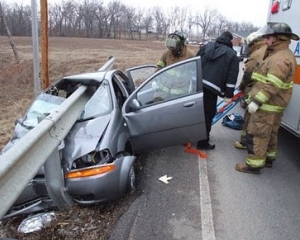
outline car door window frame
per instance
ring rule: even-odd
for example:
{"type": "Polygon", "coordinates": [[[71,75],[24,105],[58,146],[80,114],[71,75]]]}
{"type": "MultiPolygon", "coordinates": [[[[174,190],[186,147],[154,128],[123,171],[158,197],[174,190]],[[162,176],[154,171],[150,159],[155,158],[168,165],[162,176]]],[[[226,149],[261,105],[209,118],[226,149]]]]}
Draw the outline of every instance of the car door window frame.
{"type": "MultiPolygon", "coordinates": [[[[134,93],[135,93],[135,97],[134,102],[136,102],[135,106],[138,108],[143,108],[155,104],[162,102],[171,101],[175,99],[187,96],[193,94],[198,93],[203,91],[202,78],[202,74],[201,61],[199,56],[193,58],[185,60],[175,64],[166,67],[153,75],[149,78],[139,87],[137,89],[134,93]],[[172,71],[176,73],[182,68],[184,69],[184,66],[188,66],[190,67],[195,64],[190,70],[195,72],[190,75],[190,79],[187,79],[188,83],[193,82],[194,88],[187,91],[183,94],[173,94],[175,95],[164,99],[155,99],[154,95],[156,86],[155,85],[157,80],[164,75],[168,74],[172,71]],[[143,94],[145,96],[143,100],[141,99],[143,94]]],[[[127,107],[126,112],[129,111],[128,106],[127,107]]],[[[132,104],[131,107],[134,108],[132,104]]],[[[172,81],[172,79],[169,80],[172,81]]]]}
{"type": "Polygon", "coordinates": [[[123,105],[129,95],[129,94],[124,84],[125,80],[124,79],[119,73],[120,72],[117,72],[113,74],[112,78],[112,82],[113,86],[112,86],[114,93],[115,97],[116,96],[117,103],[121,109],[123,105]]]}
{"type": "Polygon", "coordinates": [[[135,88],[134,84],[132,80],[133,79],[131,79],[122,72],[118,70],[114,74],[114,76],[118,78],[118,79],[122,84],[125,88],[129,95],[130,94],[135,90],[135,88]]]}
{"type": "Polygon", "coordinates": [[[125,73],[128,77],[134,83],[135,87],[139,87],[142,83],[152,75],[155,73],[156,69],[156,65],[151,64],[148,64],[139,66],[129,68],[125,70],[125,73]]]}

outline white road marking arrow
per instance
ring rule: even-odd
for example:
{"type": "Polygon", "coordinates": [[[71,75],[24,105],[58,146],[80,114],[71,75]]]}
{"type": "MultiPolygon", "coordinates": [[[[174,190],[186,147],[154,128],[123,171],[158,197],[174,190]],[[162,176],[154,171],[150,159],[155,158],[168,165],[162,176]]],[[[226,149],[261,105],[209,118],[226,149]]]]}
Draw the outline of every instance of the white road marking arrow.
{"type": "Polygon", "coordinates": [[[169,177],[166,175],[163,176],[158,179],[166,184],[170,183],[169,182],[167,182],[173,178],[174,177],[169,177]]]}

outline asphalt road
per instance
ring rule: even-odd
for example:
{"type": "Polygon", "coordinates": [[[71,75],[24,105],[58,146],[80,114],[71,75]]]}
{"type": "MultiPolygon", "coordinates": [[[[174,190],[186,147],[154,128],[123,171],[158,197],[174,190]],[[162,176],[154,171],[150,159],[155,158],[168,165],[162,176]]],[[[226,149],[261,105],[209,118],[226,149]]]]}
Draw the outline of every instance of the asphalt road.
{"type": "MultiPolygon", "coordinates": [[[[212,127],[211,142],[216,143],[216,149],[212,151],[207,151],[207,159],[200,158],[196,155],[184,152],[184,147],[180,146],[153,151],[149,154],[139,156],[143,169],[143,177],[138,186],[141,195],[130,206],[120,219],[108,240],[180,240],[286,240],[300,240],[300,140],[282,128],[279,131],[279,145],[277,159],[272,168],[264,168],[259,175],[237,172],[234,168],[237,163],[243,163],[247,154],[245,150],[234,149],[234,141],[239,140],[240,131],[227,128],[221,125],[221,120],[212,127]],[[160,177],[166,175],[172,177],[168,184],[159,181],[160,177]]],[[[242,115],[244,110],[238,104],[229,113],[238,113],[242,115]]]]}
{"type": "MultiPolygon", "coordinates": [[[[234,168],[236,163],[245,162],[246,151],[235,149],[233,145],[234,141],[239,139],[240,131],[230,129],[221,125],[221,120],[213,128],[211,135],[212,142],[216,143],[216,149],[208,152],[208,158],[204,159],[192,154],[184,152],[184,147],[180,146],[154,151],[149,154],[140,156],[144,170],[143,179],[140,183],[141,195],[122,216],[109,240],[129,239],[134,240],[161,240],[176,239],[193,240],[197,239],[210,240],[218,239],[235,240],[295,240],[300,239],[300,161],[299,157],[300,149],[300,140],[295,137],[284,129],[280,129],[278,156],[273,168],[264,168],[259,175],[236,172],[234,168]],[[172,177],[168,184],[158,181],[160,177],[166,175],[172,177]]],[[[238,105],[229,112],[242,113],[242,109],[238,105]]]]}
{"type": "MultiPolygon", "coordinates": [[[[237,172],[234,168],[236,163],[245,162],[246,151],[235,149],[232,144],[239,138],[240,131],[233,130],[222,126],[219,121],[213,128],[211,138],[216,145],[216,149],[208,152],[208,159],[202,159],[195,155],[184,152],[183,146],[181,146],[154,151],[147,155],[140,156],[144,170],[144,178],[140,183],[141,195],[129,208],[119,221],[110,239],[153,240],[183,239],[188,240],[202,239],[207,240],[213,239],[230,240],[295,240],[300,239],[300,165],[299,152],[300,140],[295,137],[284,129],[279,130],[279,143],[278,156],[273,168],[266,168],[258,175],[237,172]],[[168,184],[158,181],[160,177],[165,175],[173,177],[168,184]]],[[[231,112],[240,112],[241,108],[237,105],[231,112]]]]}
{"type": "MultiPolygon", "coordinates": [[[[239,136],[239,131],[230,130],[219,125],[213,130],[213,137],[218,147],[215,152],[211,152],[207,161],[209,172],[208,176],[211,193],[214,225],[216,239],[271,240],[293,240],[300,239],[300,200],[300,161],[299,157],[300,149],[300,140],[283,129],[280,129],[279,136],[279,146],[277,159],[272,169],[268,168],[263,169],[259,175],[240,173],[234,169],[235,163],[245,162],[246,151],[234,149],[233,143],[239,136]]],[[[241,110],[237,107],[234,112],[241,110]]]]}
{"type": "Polygon", "coordinates": [[[199,193],[199,161],[196,155],[185,153],[183,145],[178,147],[168,148],[152,152],[147,155],[141,155],[139,160],[144,162],[144,178],[139,187],[143,187],[141,196],[133,203],[120,220],[110,239],[154,239],[158,240],[163,239],[201,239],[201,227],[199,193]],[[159,181],[159,178],[165,175],[172,177],[168,184],[159,181]]]}

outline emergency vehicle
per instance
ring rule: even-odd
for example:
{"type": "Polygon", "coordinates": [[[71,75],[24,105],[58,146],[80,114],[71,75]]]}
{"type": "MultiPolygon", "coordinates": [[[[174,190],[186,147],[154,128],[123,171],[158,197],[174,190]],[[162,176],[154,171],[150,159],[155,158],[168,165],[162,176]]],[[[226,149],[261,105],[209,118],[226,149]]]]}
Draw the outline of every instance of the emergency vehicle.
{"type": "MultiPolygon", "coordinates": [[[[291,99],[287,108],[285,109],[281,125],[286,129],[295,135],[300,138],[300,41],[291,40],[290,48],[294,54],[296,58],[297,62],[297,68],[295,76],[294,81],[293,93],[291,99]]],[[[300,5],[300,1],[284,0],[270,0],[267,18],[267,22],[283,22],[288,24],[291,28],[292,32],[300,36],[300,20],[299,15],[300,5]]]]}

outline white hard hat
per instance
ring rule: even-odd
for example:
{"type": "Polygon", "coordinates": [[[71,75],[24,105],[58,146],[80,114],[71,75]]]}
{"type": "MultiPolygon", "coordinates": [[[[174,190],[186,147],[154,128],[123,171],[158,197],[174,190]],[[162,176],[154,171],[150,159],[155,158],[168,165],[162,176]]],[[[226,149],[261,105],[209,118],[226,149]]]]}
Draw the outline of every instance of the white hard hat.
{"type": "Polygon", "coordinates": [[[258,32],[252,32],[246,39],[247,45],[250,46],[254,41],[259,39],[262,38],[262,34],[261,36],[258,32]]]}

